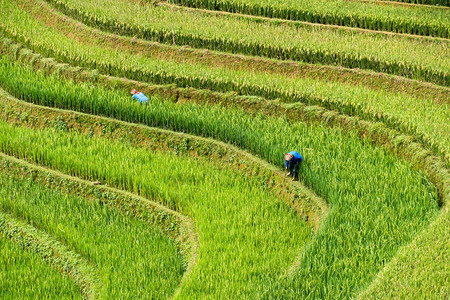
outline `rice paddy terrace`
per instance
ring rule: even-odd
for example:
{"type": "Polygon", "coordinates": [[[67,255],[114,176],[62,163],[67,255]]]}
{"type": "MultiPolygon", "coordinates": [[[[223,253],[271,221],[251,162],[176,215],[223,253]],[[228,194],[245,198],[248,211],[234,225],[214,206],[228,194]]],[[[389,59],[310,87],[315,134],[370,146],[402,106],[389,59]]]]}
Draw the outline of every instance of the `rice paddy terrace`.
{"type": "Polygon", "coordinates": [[[363,1],[171,0],[0,0],[0,299],[37,298],[144,299],[448,299],[450,295],[450,120],[450,13],[448,0],[363,1]],[[295,149],[305,157],[296,182],[284,175],[284,154],[295,149]],[[133,87],[150,97],[147,106],[131,100],[129,92],[133,87]]]}

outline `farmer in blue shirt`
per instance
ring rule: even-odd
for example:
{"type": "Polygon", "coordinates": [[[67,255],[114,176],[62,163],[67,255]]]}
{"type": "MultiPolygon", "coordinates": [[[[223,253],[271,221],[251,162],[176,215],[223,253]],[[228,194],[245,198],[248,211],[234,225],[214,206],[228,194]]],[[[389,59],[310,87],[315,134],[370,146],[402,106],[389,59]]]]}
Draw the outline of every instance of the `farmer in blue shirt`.
{"type": "Polygon", "coordinates": [[[298,179],[298,175],[299,167],[301,164],[303,160],[302,156],[297,152],[293,151],[288,153],[285,156],[285,161],[286,173],[289,169],[289,172],[285,175],[287,176],[291,175],[293,176],[292,180],[298,179]]]}
{"type": "Polygon", "coordinates": [[[141,104],[147,104],[149,99],[141,92],[136,91],[138,90],[133,89],[131,92],[132,96],[133,99],[137,99],[141,104]]]}

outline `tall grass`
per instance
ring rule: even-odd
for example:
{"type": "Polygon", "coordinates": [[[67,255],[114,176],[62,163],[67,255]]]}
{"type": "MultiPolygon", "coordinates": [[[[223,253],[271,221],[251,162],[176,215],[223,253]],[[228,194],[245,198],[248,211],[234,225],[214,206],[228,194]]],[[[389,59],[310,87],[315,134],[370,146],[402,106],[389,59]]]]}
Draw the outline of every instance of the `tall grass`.
{"type": "Polygon", "coordinates": [[[450,5],[450,4],[449,0],[385,0],[388,1],[395,1],[408,3],[415,4],[429,5],[444,6],[449,7],[450,5]]]}
{"type": "MultiPolygon", "coordinates": [[[[343,297],[350,296],[369,281],[395,253],[399,246],[411,240],[419,229],[424,227],[438,209],[436,191],[423,175],[379,149],[362,142],[354,135],[346,135],[341,130],[303,124],[292,124],[283,119],[273,119],[256,115],[250,116],[239,110],[225,110],[217,106],[182,105],[152,98],[148,106],[143,107],[122,97],[122,105],[109,102],[102,106],[117,110],[117,117],[142,123],[211,137],[235,144],[251,151],[281,167],[285,151],[289,149],[296,149],[305,155],[305,163],[300,172],[301,179],[331,203],[332,208],[323,230],[319,232],[313,244],[306,250],[300,271],[305,280],[299,295],[313,295],[319,297],[330,297],[340,289],[343,297]],[[324,287],[320,291],[312,290],[312,286],[324,287]],[[325,265],[328,273],[327,277],[322,276],[325,265]],[[345,260],[345,267],[340,263],[345,260]]],[[[18,129],[2,127],[3,134],[0,144],[4,151],[31,158],[38,162],[52,165],[80,176],[105,180],[110,183],[151,197],[155,197],[184,212],[192,213],[193,208],[188,206],[180,195],[181,186],[191,191],[200,189],[199,185],[206,179],[222,180],[224,176],[200,173],[201,167],[177,168],[181,161],[171,160],[164,169],[155,169],[157,159],[144,150],[124,149],[116,145],[100,143],[71,136],[64,139],[65,134],[59,134],[57,139],[52,138],[50,133],[30,135],[18,129]],[[166,177],[170,182],[168,188],[159,181],[166,177]],[[38,145],[48,145],[49,149],[43,147],[38,145]]],[[[237,196],[230,200],[223,195],[213,201],[209,196],[219,191],[232,195],[217,186],[235,186],[241,191],[246,193],[246,188],[239,187],[241,178],[229,177],[227,183],[205,188],[204,193],[197,197],[189,196],[196,203],[195,217],[200,231],[216,232],[207,238],[218,238],[216,225],[221,229],[219,218],[228,223],[229,202],[236,203],[237,196]],[[226,216],[206,217],[208,226],[204,227],[198,214],[206,212],[200,199],[204,199],[210,205],[222,199],[226,216]]],[[[180,295],[190,295],[195,291],[210,294],[212,288],[201,287],[201,282],[217,282],[215,271],[206,271],[200,267],[183,288],[180,295]]],[[[251,295],[266,290],[277,295],[278,291],[273,283],[254,290],[251,295]]],[[[229,269],[226,276],[249,271],[229,269]]],[[[94,99],[107,92],[97,87],[94,99]]],[[[235,295],[235,288],[230,285],[225,291],[235,295]]],[[[218,259],[217,255],[226,255],[211,252],[211,258],[218,259]]],[[[247,242],[236,248],[229,245],[234,249],[245,249],[247,242]]],[[[251,249],[246,255],[253,254],[256,249],[251,249]]],[[[199,256],[209,258],[210,252],[199,256]]],[[[200,241],[204,238],[204,234],[200,232],[200,241]]],[[[78,99],[82,99],[82,94],[78,93],[78,99]]],[[[216,214],[222,210],[213,209],[216,214]]]]}
{"type": "MultiPolygon", "coordinates": [[[[443,41],[429,41],[390,37],[379,35],[349,33],[345,31],[325,30],[306,27],[294,28],[284,25],[259,23],[230,17],[193,14],[161,7],[156,8],[129,4],[119,1],[102,1],[94,6],[89,2],[78,2],[73,7],[63,2],[57,2],[67,8],[60,7],[64,12],[81,20],[91,26],[124,35],[132,36],[165,43],[212,49],[220,51],[263,56],[272,58],[302,61],[310,63],[329,64],[353,68],[366,69],[428,81],[448,86],[448,62],[444,63],[442,53],[448,51],[447,43],[443,41]],[[139,22],[132,16],[137,12],[148,17],[139,22]]],[[[32,2],[23,5],[31,8],[38,3],[32,2]]],[[[6,18],[16,18],[9,14],[6,18]]]]}
{"type": "MultiPolygon", "coordinates": [[[[11,127],[3,124],[1,131],[4,135],[3,151],[85,178],[94,179],[156,199],[194,216],[199,234],[200,245],[198,262],[188,280],[183,283],[182,290],[191,295],[198,295],[195,291],[200,288],[200,293],[214,297],[226,294],[232,297],[251,296],[261,292],[269,282],[274,282],[290,263],[311,236],[311,230],[295,212],[267,191],[261,181],[243,177],[238,172],[186,157],[181,159],[170,153],[152,153],[143,148],[134,148],[126,145],[69,133],[48,130],[35,132],[29,129],[11,127]],[[50,147],[32,150],[35,146],[26,143],[24,139],[41,144],[46,144],[50,147]]],[[[157,259],[147,259],[162,266],[168,266],[157,259]]],[[[99,246],[98,251],[107,251],[111,247],[99,246]]],[[[152,252],[146,247],[142,247],[142,251],[152,252]]],[[[133,281],[129,285],[140,286],[133,281]]],[[[110,227],[116,223],[111,222],[106,228],[110,227]]],[[[139,237],[139,247],[143,245],[139,237]]],[[[135,255],[132,251],[128,251],[129,255],[135,255]]],[[[76,217],[79,213],[71,213],[76,217]]]]}
{"type": "MultiPolygon", "coordinates": [[[[47,263],[42,258],[38,253],[29,251],[23,248],[23,245],[17,243],[0,233],[0,298],[3,299],[60,299],[64,298],[69,299],[83,299],[80,289],[71,278],[66,275],[62,275],[59,271],[53,268],[47,263]]],[[[5,226],[5,219],[2,212],[0,212],[0,227],[5,226]]]]}
{"type": "MultiPolygon", "coordinates": [[[[112,207],[93,201],[87,201],[81,197],[49,190],[44,187],[29,180],[23,180],[4,174],[0,174],[0,209],[11,214],[16,218],[21,219],[46,232],[92,263],[98,271],[102,285],[99,297],[103,299],[120,298],[137,298],[141,297],[158,298],[170,297],[180,282],[184,270],[174,242],[157,230],[149,227],[147,223],[132,218],[112,207]]],[[[56,291],[48,294],[57,296],[56,291]]],[[[45,288],[45,284],[40,288],[45,288]]]]}
{"type": "MultiPolygon", "coordinates": [[[[202,8],[262,16],[267,17],[336,25],[411,34],[449,38],[449,20],[447,11],[439,8],[394,6],[375,4],[359,1],[348,1],[344,2],[336,0],[331,1],[321,0],[310,1],[304,0],[289,0],[285,1],[267,0],[218,0],[214,1],[208,0],[170,0],[169,2],[197,8],[202,8]]],[[[448,4],[448,0],[430,0],[433,2],[444,3],[448,4]]]]}
{"type": "MultiPolygon", "coordinates": [[[[390,126],[415,136],[420,140],[448,156],[450,144],[449,136],[445,134],[449,129],[446,121],[449,116],[448,105],[444,103],[440,105],[435,103],[430,99],[419,99],[409,96],[372,90],[367,88],[309,79],[292,78],[278,75],[239,70],[234,71],[226,68],[210,68],[206,66],[185,64],[173,61],[160,61],[141,56],[125,56],[125,52],[121,53],[106,49],[98,48],[93,52],[93,48],[80,43],[78,48],[73,48],[73,41],[69,49],[61,43],[61,50],[65,49],[59,59],[88,67],[97,68],[102,72],[145,81],[149,80],[158,83],[174,83],[180,86],[188,86],[223,91],[236,91],[240,93],[266,97],[270,99],[281,98],[288,102],[299,101],[311,104],[318,104],[347,114],[360,116],[366,119],[383,121],[390,126]]],[[[58,41],[44,46],[49,55],[55,54],[56,43],[66,38],[58,35],[58,41]]],[[[15,86],[19,82],[13,81],[6,71],[3,86],[15,86]]]]}
{"type": "MultiPolygon", "coordinates": [[[[219,107],[174,103],[153,97],[147,107],[132,103],[125,91],[61,82],[59,77],[49,78],[35,77],[16,86],[8,83],[8,89],[19,97],[32,102],[110,116],[119,119],[211,137],[240,146],[281,167],[283,155],[287,150],[296,149],[304,155],[305,163],[301,170],[300,179],[330,202],[332,209],[322,229],[317,233],[316,238],[304,251],[301,264],[293,278],[277,280],[309,238],[309,231],[301,227],[294,213],[260,190],[261,182],[247,183],[242,176],[204,164],[174,158],[98,139],[91,139],[64,132],[42,131],[35,132],[0,124],[0,145],[4,151],[90,179],[98,179],[160,200],[168,205],[193,215],[198,223],[201,243],[199,266],[181,288],[179,297],[240,297],[244,298],[273,297],[350,298],[366,286],[403,245],[407,244],[435,215],[438,208],[436,192],[422,174],[378,148],[361,141],[353,134],[346,134],[340,130],[254,115],[250,116],[240,110],[225,110],[219,107]]],[[[7,33],[43,52],[63,60],[124,77],[227,91],[234,90],[244,94],[262,95],[274,99],[286,92],[285,100],[322,101],[317,95],[326,96],[321,87],[310,81],[288,85],[288,81],[247,72],[233,72],[178,63],[170,63],[97,48],[96,42],[81,44],[45,28],[5,0],[0,3],[5,10],[1,24],[7,33]],[[312,85],[312,92],[293,97],[289,92],[308,89],[312,85]],[[273,89],[268,84],[271,80],[286,90],[273,89]]],[[[340,102],[335,106],[354,114],[361,98],[351,97],[352,105],[340,102]]],[[[374,112],[364,105],[360,112],[367,108],[367,115],[384,113],[384,109],[374,112]]],[[[445,119],[421,122],[445,126],[445,119]]],[[[16,73],[18,78],[26,78],[29,71],[16,73]]],[[[416,113],[413,108],[404,118],[412,118],[416,113]]],[[[393,117],[400,118],[400,103],[393,117]]],[[[443,58],[443,68],[448,68],[448,62],[443,58]]],[[[323,103],[333,103],[329,98],[323,103]]],[[[374,97],[378,101],[388,101],[374,97]]]]}
{"type": "Polygon", "coordinates": [[[376,278],[368,288],[358,295],[358,299],[426,299],[446,299],[450,294],[450,286],[449,282],[450,266],[448,263],[450,260],[450,249],[449,245],[450,237],[450,211],[444,208],[439,216],[425,232],[408,245],[400,250],[395,259],[388,263],[386,267],[376,278]]]}

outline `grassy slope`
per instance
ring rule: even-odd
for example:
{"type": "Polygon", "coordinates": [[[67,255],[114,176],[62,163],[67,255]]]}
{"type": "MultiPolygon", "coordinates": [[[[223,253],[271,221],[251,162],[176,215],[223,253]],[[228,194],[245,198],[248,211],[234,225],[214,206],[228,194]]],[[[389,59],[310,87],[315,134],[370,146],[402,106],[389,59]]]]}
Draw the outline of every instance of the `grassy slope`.
{"type": "MultiPolygon", "coordinates": [[[[414,134],[422,141],[435,148],[439,149],[444,156],[448,156],[450,144],[445,133],[448,129],[446,120],[449,113],[448,105],[444,103],[440,105],[430,100],[418,99],[394,93],[387,93],[350,85],[341,85],[337,83],[285,77],[255,72],[233,71],[222,68],[209,68],[204,66],[176,63],[164,60],[158,61],[141,55],[125,56],[133,53],[132,51],[120,52],[116,50],[109,49],[112,45],[105,49],[104,42],[100,39],[81,42],[75,50],[73,46],[73,41],[63,41],[66,37],[49,30],[47,34],[42,36],[40,40],[54,38],[61,42],[60,50],[50,50],[54,54],[67,52],[78,55],[79,63],[102,69],[104,65],[112,62],[114,66],[126,66],[133,65],[132,69],[137,69],[137,73],[144,72],[151,72],[157,74],[173,74],[177,77],[187,74],[198,79],[185,81],[184,85],[198,85],[198,81],[211,80],[228,80],[227,89],[236,84],[232,89],[246,92],[245,85],[263,87],[263,92],[266,85],[273,90],[288,93],[295,91],[301,92],[295,97],[311,99],[349,113],[355,110],[360,111],[353,113],[372,119],[380,119],[402,131],[414,134]],[[95,50],[84,43],[95,44],[95,50]],[[88,62],[92,56],[92,63],[88,62]],[[147,66],[141,68],[135,66],[147,66]]],[[[46,29],[42,28],[32,34],[25,34],[30,38],[35,39],[46,29]]],[[[29,30],[39,27],[39,23],[35,23],[29,30]]],[[[183,79],[175,81],[182,85],[183,79]]],[[[126,70],[125,74],[132,74],[126,70]]],[[[20,18],[26,18],[25,14],[20,18]]],[[[102,71],[108,72],[108,68],[102,71]]],[[[51,46],[47,45],[47,49],[51,46]]]]}
{"type": "Polygon", "coordinates": [[[447,205],[441,212],[438,218],[431,224],[429,228],[411,243],[400,249],[394,260],[388,264],[386,268],[378,275],[371,285],[358,296],[359,299],[446,299],[450,298],[450,267],[448,262],[450,261],[450,212],[447,205]]]}
{"type": "MultiPolygon", "coordinates": [[[[381,61],[398,62],[403,62],[407,64],[425,66],[433,70],[448,72],[450,67],[441,53],[448,53],[448,42],[437,40],[418,40],[409,38],[386,36],[374,34],[363,34],[351,32],[312,28],[307,26],[296,28],[290,26],[251,21],[230,16],[220,16],[173,9],[163,6],[140,5],[134,2],[106,0],[102,1],[96,5],[89,1],[69,0],[60,1],[78,9],[85,15],[96,17],[103,21],[121,22],[130,26],[143,29],[148,28],[159,30],[164,29],[170,31],[223,40],[241,41],[245,43],[254,43],[289,49],[293,47],[319,50],[323,50],[328,53],[347,53],[356,56],[373,57],[381,61]],[[132,14],[137,12],[148,17],[143,19],[135,18],[132,14]]],[[[104,30],[110,26],[104,26],[104,30]]]]}
{"type": "MultiPolygon", "coordinates": [[[[445,24],[450,27],[450,22],[447,14],[447,10],[438,7],[408,6],[380,5],[379,3],[365,3],[358,1],[347,1],[343,3],[340,1],[335,1],[317,0],[313,1],[301,0],[289,0],[281,2],[274,0],[253,0],[249,1],[239,0],[220,0],[215,2],[206,0],[207,1],[198,1],[198,3],[206,3],[201,6],[213,6],[219,7],[218,3],[252,4],[256,6],[265,7],[272,7],[280,9],[284,8],[330,14],[341,14],[363,16],[382,17],[386,18],[421,21],[433,24],[445,24]]],[[[262,9],[260,13],[255,15],[266,15],[262,9]]],[[[181,0],[169,1],[177,3],[184,1],[181,0]]],[[[226,4],[221,7],[225,8],[226,4]]]]}
{"type": "Polygon", "coordinates": [[[251,70],[286,75],[293,77],[304,77],[323,80],[340,82],[345,84],[360,85],[368,87],[372,89],[399,92],[421,98],[433,100],[439,103],[449,102],[448,95],[448,89],[427,83],[396,77],[381,73],[376,73],[359,70],[346,69],[338,67],[288,62],[249,56],[235,55],[226,52],[204,51],[193,48],[155,43],[144,40],[132,39],[126,37],[95,30],[80,23],[55,10],[45,2],[33,1],[27,4],[43,4],[38,6],[33,5],[23,6],[35,19],[39,20],[48,26],[57,27],[62,32],[79,41],[101,38],[104,44],[113,44],[119,50],[130,50],[153,57],[167,60],[174,59],[181,62],[189,62],[193,64],[223,66],[233,69],[251,70]]]}
{"type": "Polygon", "coordinates": [[[0,191],[0,208],[18,218],[23,219],[40,229],[45,231],[92,263],[98,269],[102,286],[99,297],[104,299],[115,298],[141,297],[145,295],[158,298],[170,296],[180,282],[183,270],[174,242],[161,234],[161,232],[152,228],[147,223],[132,218],[111,207],[103,206],[101,202],[87,201],[83,198],[54,191],[45,188],[41,185],[25,180],[18,180],[15,176],[1,175],[0,180],[1,186],[5,188],[0,191]],[[140,290],[135,288],[141,286],[140,290]]]}
{"type": "MultiPolygon", "coordinates": [[[[59,299],[63,298],[78,299],[83,299],[80,289],[71,278],[66,275],[61,276],[61,273],[53,268],[43,260],[41,256],[35,252],[25,250],[22,245],[14,242],[0,233],[0,298],[5,299],[59,299]]],[[[0,211],[0,226],[4,226],[5,219],[0,211]]]]}
{"type": "MultiPolygon", "coordinates": [[[[303,149],[304,147],[314,149],[314,154],[315,160],[323,160],[323,167],[318,168],[314,167],[314,163],[308,167],[315,169],[313,170],[305,169],[305,173],[303,175],[309,181],[313,182],[317,189],[321,191],[321,193],[325,193],[328,195],[333,195],[334,199],[338,194],[334,195],[332,191],[327,191],[328,187],[325,185],[323,185],[324,181],[329,183],[333,181],[338,185],[334,186],[333,185],[332,189],[337,189],[335,193],[344,194],[348,193],[352,193],[350,188],[342,189],[342,185],[337,184],[337,183],[341,181],[341,179],[332,177],[338,176],[338,172],[330,170],[330,166],[334,165],[331,161],[337,160],[335,166],[340,169],[341,174],[339,176],[344,176],[341,178],[351,178],[355,179],[358,177],[348,176],[352,173],[354,174],[356,169],[352,167],[357,167],[358,171],[357,171],[361,176],[361,172],[357,166],[363,166],[367,166],[367,162],[357,162],[353,165],[354,164],[349,162],[346,164],[344,164],[344,168],[349,168],[349,173],[345,172],[345,175],[342,171],[342,163],[337,163],[339,161],[344,161],[348,160],[348,157],[345,158],[339,155],[336,157],[329,152],[338,145],[334,142],[330,143],[329,141],[318,141],[317,137],[321,136],[321,137],[326,139],[330,138],[336,141],[337,135],[334,139],[330,136],[331,132],[329,132],[325,136],[318,132],[314,133],[311,132],[307,133],[311,129],[307,129],[304,136],[302,138],[302,144],[301,148],[303,149]],[[323,153],[318,152],[323,145],[329,145],[330,149],[322,149],[326,151],[323,153]],[[307,135],[311,141],[308,142],[306,139],[307,135]],[[314,145],[311,144],[312,140],[314,140],[315,140],[314,145]],[[328,165],[328,169],[324,168],[328,165]],[[318,177],[313,174],[318,174],[318,177]],[[328,177],[333,176],[330,178],[328,177]]],[[[165,120],[164,122],[165,126],[175,126],[176,129],[185,131],[189,129],[189,125],[193,129],[205,132],[214,132],[217,130],[211,122],[212,119],[208,120],[208,117],[205,109],[200,110],[200,107],[196,108],[196,106],[186,105],[180,106],[167,103],[159,102],[155,98],[148,107],[149,111],[153,111],[153,118],[161,118],[161,120],[165,120]],[[171,124],[166,122],[172,118],[175,121],[180,123],[172,123],[175,125],[169,125],[171,124]],[[158,110],[164,113],[158,117],[158,110]],[[188,112],[191,110],[193,112],[188,112]],[[179,116],[175,118],[176,115],[179,116]]],[[[260,136],[262,141],[266,140],[266,143],[270,143],[272,149],[277,142],[284,140],[284,138],[280,136],[280,137],[273,136],[268,139],[263,137],[266,135],[262,132],[280,132],[281,128],[288,126],[278,122],[277,121],[278,125],[273,124],[274,128],[268,128],[267,120],[263,119],[260,120],[253,117],[251,123],[246,123],[249,125],[253,123],[252,127],[255,126],[254,129],[250,129],[252,133],[250,134],[252,135],[256,134],[254,130],[263,130],[256,135],[260,136]]],[[[224,129],[227,128],[226,132],[233,133],[238,133],[240,129],[239,128],[242,124],[247,117],[241,114],[240,113],[238,118],[235,111],[230,120],[232,122],[227,125],[224,124],[220,127],[224,129]],[[237,118],[242,120],[238,123],[232,121],[237,118]]],[[[350,160],[354,159],[357,157],[364,159],[370,159],[370,153],[376,157],[375,160],[381,159],[381,153],[376,154],[364,146],[365,150],[360,150],[366,153],[362,158],[361,154],[357,155],[350,160]]],[[[223,123],[230,117],[225,114],[221,113],[220,110],[215,109],[211,111],[216,115],[221,117],[215,117],[215,119],[220,119],[223,123]]],[[[332,222],[339,222],[343,221],[343,216],[337,217],[347,209],[343,209],[342,211],[335,215],[332,220],[335,220],[332,222]]],[[[374,196],[378,194],[376,190],[368,189],[364,186],[361,186],[361,190],[370,191],[374,196]]],[[[345,206],[349,204],[353,206],[353,201],[347,204],[345,204],[336,198],[333,203],[339,206],[338,202],[345,206]]],[[[253,149],[267,149],[265,145],[269,145],[264,143],[263,143],[253,149]]],[[[348,216],[347,218],[354,218],[356,217],[355,213],[359,210],[357,209],[354,211],[350,210],[352,217],[348,216]]],[[[365,180],[363,179],[358,183],[348,183],[352,186],[359,185],[365,180]]],[[[271,160],[276,161],[276,157],[281,156],[274,153],[273,159],[268,158],[271,160]]],[[[106,99],[110,99],[114,98],[113,94],[107,94],[110,96],[106,96],[106,99]]],[[[302,129],[301,127],[298,127],[298,133],[303,132],[306,128],[302,129]]],[[[102,89],[96,88],[94,93],[100,93],[102,89]]],[[[372,171],[368,171],[367,168],[364,172],[369,176],[372,171]]],[[[350,255],[350,253],[335,253],[338,255],[350,255]]],[[[281,146],[280,149],[282,152],[284,148],[289,147],[288,145],[284,146],[281,146]]],[[[338,230],[335,234],[340,235],[344,233],[338,230]]],[[[99,95],[94,97],[97,99],[101,99],[103,97],[98,94],[99,95]]],[[[352,143],[358,143],[356,139],[352,139],[352,143]]],[[[130,108],[125,110],[121,109],[119,111],[130,111],[131,105],[130,108]]],[[[241,137],[246,140],[245,136],[251,133],[250,132],[241,137]]],[[[329,232],[324,232],[323,234],[324,238],[329,232]]],[[[322,248],[319,244],[316,244],[315,248],[316,247],[322,248]]],[[[77,92],[77,96],[81,96],[81,92],[77,92]]],[[[119,100],[115,103],[120,103],[124,100],[119,100]]],[[[219,130],[218,136],[223,135],[219,130]]],[[[374,170],[377,174],[380,170],[379,168],[376,172],[374,168],[374,170]]],[[[230,141],[234,140],[230,135],[230,141]]],[[[362,196],[358,191],[358,197],[362,196]]],[[[333,135],[338,133],[340,131],[336,131],[333,135]]],[[[384,190],[387,186],[383,187],[380,187],[384,190]]],[[[329,230],[334,227],[330,225],[329,230]]],[[[398,171],[401,172],[402,168],[398,169],[398,171]]],[[[340,137],[339,139],[342,144],[342,140],[340,137]]],[[[362,227],[367,226],[362,224],[361,224],[362,227]]],[[[353,147],[348,144],[348,147],[353,147]]],[[[308,155],[313,155],[313,152],[308,155]]],[[[387,207],[382,208],[387,210],[387,207]]],[[[321,258],[326,260],[326,257],[321,258]]],[[[374,232],[372,234],[379,234],[374,232]]],[[[44,82],[42,79],[40,82],[44,82]]],[[[62,101],[63,98],[60,97],[62,101]]],[[[356,236],[354,238],[358,239],[356,236]]],[[[69,89],[65,89],[68,91],[69,89]]],[[[391,183],[395,184],[394,182],[391,183]]]]}
{"type": "MultiPolygon", "coordinates": [[[[184,293],[191,293],[200,286],[203,293],[210,295],[218,295],[226,291],[232,295],[250,295],[261,292],[267,282],[275,279],[296,255],[300,247],[306,241],[310,231],[294,212],[265,192],[257,182],[243,178],[234,172],[214,167],[207,169],[204,163],[185,158],[181,164],[174,155],[150,153],[144,149],[135,149],[129,146],[96,139],[94,143],[85,137],[58,133],[58,141],[51,147],[55,150],[46,154],[47,159],[40,154],[34,157],[43,163],[69,169],[73,172],[121,185],[126,185],[127,189],[141,189],[142,194],[151,194],[194,214],[199,233],[200,243],[198,264],[184,285],[184,293]],[[219,282],[218,275],[224,282],[214,287],[208,286],[207,282],[219,282]],[[63,148],[83,145],[83,151],[79,148],[69,150],[63,148]],[[197,276],[206,277],[206,281],[198,280],[197,276]],[[251,265],[255,268],[242,268],[243,265],[247,266],[251,265]],[[60,162],[64,158],[65,164],[60,162]],[[203,169],[203,174],[198,173],[203,169]]],[[[46,131],[36,134],[49,137],[56,134],[46,131]]],[[[15,140],[23,146],[23,150],[31,149],[23,144],[21,138],[15,140]]]]}

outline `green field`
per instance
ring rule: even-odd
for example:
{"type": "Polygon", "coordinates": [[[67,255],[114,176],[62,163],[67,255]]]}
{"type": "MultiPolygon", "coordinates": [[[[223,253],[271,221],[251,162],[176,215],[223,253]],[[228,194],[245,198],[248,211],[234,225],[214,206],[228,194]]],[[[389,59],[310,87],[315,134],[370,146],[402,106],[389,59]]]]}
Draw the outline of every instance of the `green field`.
{"type": "MultiPolygon", "coordinates": [[[[443,37],[448,38],[448,31],[449,19],[448,10],[444,7],[403,6],[383,5],[374,1],[350,1],[344,2],[336,0],[330,1],[323,0],[311,1],[302,0],[298,1],[290,0],[281,2],[273,0],[266,1],[258,0],[221,0],[217,1],[203,0],[170,0],[170,2],[193,7],[232,12],[275,18],[352,27],[374,30],[443,37]]],[[[448,6],[448,0],[425,0],[423,4],[435,4],[448,6]]]]}
{"type": "Polygon", "coordinates": [[[1,254],[0,259],[1,263],[0,274],[0,295],[2,299],[35,299],[39,298],[56,299],[66,298],[77,299],[83,299],[82,294],[80,289],[70,277],[66,274],[62,274],[46,263],[43,258],[45,253],[51,253],[51,246],[41,244],[40,247],[31,247],[31,251],[24,250],[36,236],[23,228],[23,224],[17,226],[17,222],[7,215],[2,212],[0,216],[0,244],[1,254]],[[32,286],[29,282],[33,282],[32,286]]]}
{"type": "MultiPolygon", "coordinates": [[[[179,11],[164,7],[141,6],[132,2],[101,1],[102,5],[93,6],[89,1],[57,1],[69,15],[94,27],[120,34],[137,37],[169,44],[186,45],[194,47],[273,58],[335,65],[353,68],[366,69],[430,81],[449,87],[448,70],[448,55],[441,55],[449,52],[447,41],[431,39],[407,39],[399,37],[330,30],[323,30],[312,27],[292,27],[282,24],[269,24],[225,16],[215,16],[179,11]],[[131,17],[136,10],[149,18],[139,23],[131,17]]],[[[33,30],[39,34],[43,34],[29,17],[8,4],[4,12],[10,24],[25,23],[29,30],[33,30]]],[[[42,5],[37,1],[22,4],[27,10],[36,5],[42,5]]],[[[14,25],[15,34],[19,34],[18,26],[14,25]]],[[[52,40],[57,39],[55,35],[52,40]]]]}
{"type": "Polygon", "coordinates": [[[4,298],[39,298],[47,293],[53,298],[129,299],[133,298],[220,299],[444,299],[450,297],[449,238],[450,159],[449,12],[445,1],[428,1],[414,5],[372,1],[312,1],[307,8],[302,1],[274,2],[229,0],[156,2],[150,1],[0,0],[0,241],[5,257],[1,262],[0,284],[4,298]],[[284,154],[295,149],[304,157],[297,182],[284,176],[284,154]],[[144,92],[150,100],[145,106],[129,99],[132,87],[144,92]],[[31,278],[37,283],[31,289],[25,282],[31,278]]]}
{"type": "MultiPolygon", "coordinates": [[[[161,297],[172,294],[180,280],[183,272],[182,264],[173,241],[169,239],[160,232],[151,228],[144,222],[133,219],[108,206],[102,206],[101,202],[89,202],[84,199],[47,190],[42,186],[32,182],[22,181],[14,177],[2,174],[0,181],[2,188],[0,195],[0,206],[2,210],[11,214],[15,217],[21,219],[46,232],[81,256],[87,259],[97,270],[98,276],[102,283],[94,295],[109,298],[127,298],[148,295],[155,297],[161,297]],[[138,291],[134,286],[142,286],[138,291]]],[[[54,294],[55,299],[59,294],[54,294]]]]}

